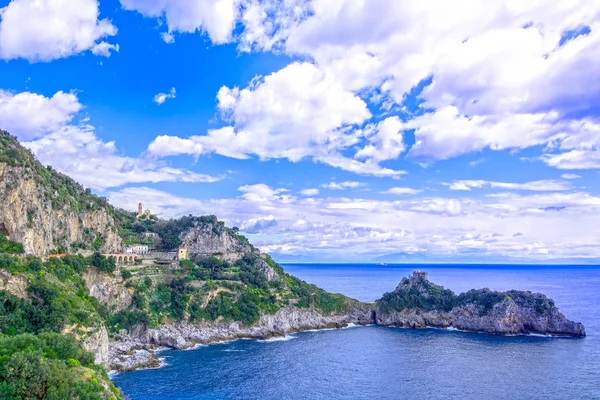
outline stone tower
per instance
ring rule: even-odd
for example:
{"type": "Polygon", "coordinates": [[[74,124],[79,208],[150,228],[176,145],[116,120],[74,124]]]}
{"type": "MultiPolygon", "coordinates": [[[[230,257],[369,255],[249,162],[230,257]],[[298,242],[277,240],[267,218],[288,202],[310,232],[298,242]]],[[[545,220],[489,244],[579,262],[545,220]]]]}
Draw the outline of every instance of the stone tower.
{"type": "Polygon", "coordinates": [[[143,214],[143,207],[141,201],[138,205],[138,217],[141,217],[143,214]]]}

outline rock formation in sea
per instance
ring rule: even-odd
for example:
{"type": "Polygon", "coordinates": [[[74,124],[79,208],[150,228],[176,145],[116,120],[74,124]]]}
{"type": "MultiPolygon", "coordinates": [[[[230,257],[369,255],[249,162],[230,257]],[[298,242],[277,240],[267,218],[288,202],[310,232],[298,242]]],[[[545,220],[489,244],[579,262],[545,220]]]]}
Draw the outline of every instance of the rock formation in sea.
{"type": "Polygon", "coordinates": [[[198,344],[242,338],[267,338],[305,330],[372,324],[410,328],[448,328],[502,335],[535,334],[577,337],[585,336],[585,327],[564,317],[552,301],[542,294],[520,291],[495,292],[488,289],[472,290],[458,295],[429,281],[427,273],[417,271],[401,281],[395,289],[373,303],[360,302],[340,294],[332,294],[290,275],[267,255],[262,253],[234,228],[229,228],[215,216],[186,216],[176,219],[139,218],[135,213],[116,209],[69,178],[41,165],[14,137],[0,130],[0,199],[0,273],[0,318],[0,333],[25,334],[51,331],[75,337],[83,348],[93,353],[96,362],[110,369],[124,370],[157,366],[160,362],[155,350],[162,347],[187,348],[198,344]],[[126,251],[121,244],[150,239],[151,247],[159,246],[161,257],[151,252],[136,259],[112,258],[113,252],[126,251]]]}

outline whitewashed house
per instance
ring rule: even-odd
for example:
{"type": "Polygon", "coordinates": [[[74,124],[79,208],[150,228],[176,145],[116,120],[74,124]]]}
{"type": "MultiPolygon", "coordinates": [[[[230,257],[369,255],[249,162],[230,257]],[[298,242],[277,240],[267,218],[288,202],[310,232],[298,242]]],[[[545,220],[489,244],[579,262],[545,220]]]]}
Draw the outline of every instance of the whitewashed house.
{"type": "Polygon", "coordinates": [[[147,254],[150,248],[146,245],[136,244],[137,245],[133,245],[126,247],[125,252],[128,254],[147,254]]]}

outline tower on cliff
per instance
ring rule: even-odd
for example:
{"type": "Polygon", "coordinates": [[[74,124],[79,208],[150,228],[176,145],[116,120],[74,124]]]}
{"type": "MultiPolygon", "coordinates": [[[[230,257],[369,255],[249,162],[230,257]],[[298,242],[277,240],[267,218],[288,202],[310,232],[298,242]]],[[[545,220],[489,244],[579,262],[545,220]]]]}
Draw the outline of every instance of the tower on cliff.
{"type": "Polygon", "coordinates": [[[138,212],[137,216],[140,217],[142,217],[143,213],[143,207],[141,201],[138,205],[138,212]]]}

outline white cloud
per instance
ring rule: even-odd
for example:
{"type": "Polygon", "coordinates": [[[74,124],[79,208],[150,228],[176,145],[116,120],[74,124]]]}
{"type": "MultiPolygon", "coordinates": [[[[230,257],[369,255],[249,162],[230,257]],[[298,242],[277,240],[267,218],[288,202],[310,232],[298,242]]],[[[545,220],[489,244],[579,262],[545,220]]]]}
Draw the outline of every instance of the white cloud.
{"type": "Polygon", "coordinates": [[[366,128],[366,134],[369,144],[364,147],[355,154],[355,158],[360,159],[370,159],[376,162],[395,159],[405,150],[405,145],[403,140],[402,123],[398,117],[390,117],[375,125],[366,128]]]}
{"type": "MultiPolygon", "coordinates": [[[[599,146],[597,134],[594,150],[577,145],[587,139],[584,130],[576,126],[594,123],[590,115],[596,114],[600,90],[600,5],[597,1],[574,0],[557,5],[553,0],[538,0],[531,2],[498,1],[491,5],[483,0],[461,0],[450,3],[439,0],[428,0],[419,2],[375,0],[367,2],[347,0],[315,0],[303,2],[289,0],[275,4],[270,1],[255,3],[245,12],[245,30],[239,39],[244,50],[280,48],[289,54],[311,58],[319,70],[334,76],[343,88],[375,100],[386,110],[403,104],[410,91],[427,79],[432,81],[420,95],[426,115],[414,119],[410,112],[402,129],[415,131],[416,142],[409,155],[434,160],[454,157],[488,148],[492,150],[521,149],[539,145],[558,146],[557,151],[543,158],[548,165],[566,169],[599,168],[600,158],[595,151],[599,146]],[[590,32],[565,40],[566,32],[588,27],[590,32]]],[[[374,144],[367,144],[356,156],[363,156],[374,151],[374,144]]]]}
{"type": "Polygon", "coordinates": [[[173,86],[169,92],[170,93],[159,93],[154,96],[153,101],[154,102],[158,105],[160,105],[164,103],[167,99],[172,99],[176,98],[176,90],[173,86]]]}
{"type": "Polygon", "coordinates": [[[538,193],[531,195],[503,194],[479,199],[431,197],[406,198],[390,201],[366,199],[330,198],[308,198],[291,196],[285,189],[277,189],[261,184],[241,187],[241,196],[227,199],[200,200],[178,197],[150,188],[126,188],[109,193],[110,201],[117,206],[134,209],[140,197],[152,209],[165,218],[190,214],[217,214],[231,226],[249,227],[252,241],[263,249],[280,253],[312,256],[318,259],[363,260],[382,254],[404,252],[427,252],[432,258],[439,255],[455,257],[476,252],[483,255],[526,257],[533,259],[543,259],[561,257],[600,257],[600,238],[589,234],[600,222],[600,198],[586,193],[538,193]]]}
{"type": "Polygon", "coordinates": [[[217,94],[218,106],[224,120],[232,125],[210,131],[204,136],[194,136],[184,139],[173,136],[162,136],[149,146],[148,153],[158,157],[181,154],[201,155],[211,153],[241,159],[257,156],[262,160],[284,158],[294,162],[307,158],[339,168],[358,173],[379,176],[397,176],[404,172],[381,167],[378,162],[394,156],[402,145],[401,135],[398,144],[398,132],[390,132],[389,124],[394,129],[394,118],[382,123],[372,140],[379,148],[364,162],[345,157],[341,153],[362,140],[364,132],[356,127],[371,117],[366,103],[353,93],[342,89],[334,77],[324,73],[311,64],[295,62],[268,76],[254,80],[246,89],[222,87],[217,94]],[[380,146],[395,145],[397,147],[385,150],[380,146]]]}
{"type": "Polygon", "coordinates": [[[0,10],[0,59],[10,59],[23,58],[32,62],[39,61],[49,61],[54,59],[63,58],[89,50],[96,54],[108,56],[111,50],[118,50],[117,46],[101,41],[105,38],[116,35],[117,29],[108,19],[99,20],[98,0],[11,0],[8,5],[0,10]]]}
{"type": "Polygon", "coordinates": [[[100,190],[132,183],[159,182],[170,182],[209,183],[223,180],[223,176],[214,176],[196,173],[183,169],[173,168],[145,159],[129,157],[119,155],[114,142],[104,142],[97,137],[92,126],[81,123],[81,125],[67,125],[41,138],[23,144],[29,147],[43,164],[50,165],[57,170],[67,174],[85,186],[100,190]]]}
{"type": "Polygon", "coordinates": [[[483,163],[486,161],[484,158],[479,158],[479,159],[469,162],[469,164],[467,164],[471,167],[474,167],[483,163]]]}
{"type": "Polygon", "coordinates": [[[48,134],[57,130],[72,121],[75,116],[83,107],[75,94],[59,91],[50,98],[45,96],[29,92],[14,93],[0,90],[0,118],[1,124],[0,128],[10,132],[21,140],[28,140],[48,134]]]}
{"type": "Polygon", "coordinates": [[[327,189],[334,190],[338,190],[353,189],[365,186],[365,184],[361,182],[351,181],[344,181],[342,182],[331,182],[327,184],[323,184],[322,187],[327,189]]]}
{"type": "Polygon", "coordinates": [[[75,120],[79,112],[83,107],[75,93],[58,92],[51,97],[25,92],[15,94],[0,90],[0,114],[1,128],[18,137],[25,145],[31,149],[41,162],[52,166],[57,170],[65,173],[87,186],[100,190],[132,183],[175,181],[180,182],[217,182],[225,177],[197,173],[184,169],[174,168],[151,159],[120,156],[114,142],[104,142],[96,136],[95,129],[87,119],[75,120]]]}
{"type": "Polygon", "coordinates": [[[513,183],[478,180],[457,180],[449,184],[445,184],[450,190],[461,191],[469,191],[475,188],[487,188],[511,190],[538,191],[566,191],[571,189],[571,185],[570,182],[551,180],[542,180],[523,183],[513,183]]]}
{"type": "Polygon", "coordinates": [[[318,195],[320,191],[316,188],[308,188],[310,189],[305,189],[300,191],[300,194],[303,196],[310,197],[318,195]]]}
{"type": "Polygon", "coordinates": [[[168,32],[163,32],[161,35],[161,37],[165,43],[166,43],[170,44],[175,42],[175,40],[174,35],[168,32]]]}
{"type": "Polygon", "coordinates": [[[570,174],[566,173],[568,174],[563,174],[562,173],[561,178],[564,179],[572,180],[581,178],[581,176],[574,174],[570,174]]]}
{"type": "Polygon", "coordinates": [[[168,35],[175,31],[186,33],[193,33],[197,31],[206,32],[214,44],[221,44],[229,42],[232,38],[232,32],[239,17],[239,0],[119,0],[124,9],[136,11],[147,17],[164,18],[168,27],[168,35]]]}
{"type": "Polygon", "coordinates": [[[100,55],[106,57],[110,57],[111,55],[111,51],[118,52],[119,50],[119,46],[117,43],[116,45],[110,44],[106,42],[102,42],[93,46],[91,50],[94,55],[100,55]]]}
{"type": "Polygon", "coordinates": [[[387,194],[400,195],[413,195],[421,192],[421,190],[413,189],[414,188],[400,187],[393,187],[381,193],[387,194]]]}

